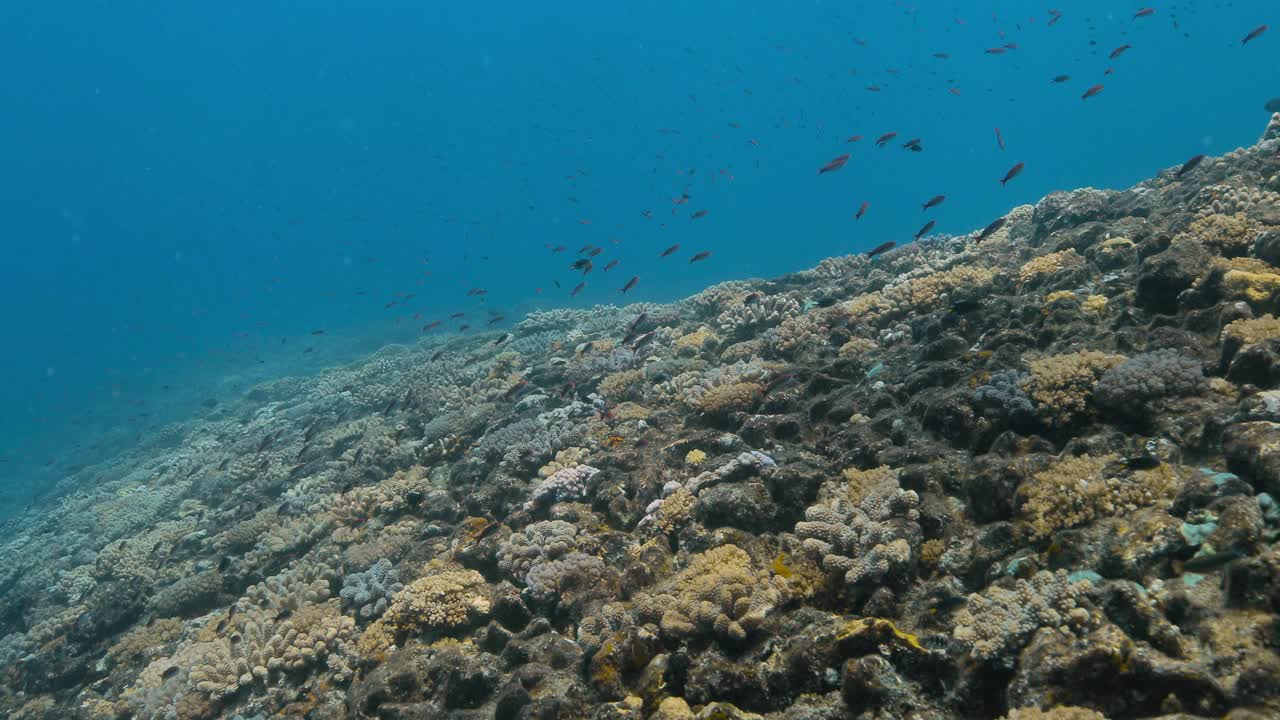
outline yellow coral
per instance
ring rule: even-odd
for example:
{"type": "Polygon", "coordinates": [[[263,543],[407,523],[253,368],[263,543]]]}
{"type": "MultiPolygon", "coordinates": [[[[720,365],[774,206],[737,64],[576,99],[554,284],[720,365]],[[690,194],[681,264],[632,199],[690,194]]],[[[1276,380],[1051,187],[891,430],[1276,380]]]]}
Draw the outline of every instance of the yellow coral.
{"type": "Polygon", "coordinates": [[[1104,295],[1089,295],[1083,302],[1081,307],[1086,312],[1092,314],[1100,314],[1104,312],[1107,306],[1108,300],[1104,295]]]}
{"type": "Polygon", "coordinates": [[[1019,270],[1018,277],[1020,282],[1025,283],[1044,275],[1056,273],[1064,269],[1078,266],[1083,263],[1083,259],[1073,248],[1048,254],[1034,258],[1023,265],[1019,270]]]}
{"type": "Polygon", "coordinates": [[[1045,304],[1052,304],[1060,300],[1070,299],[1074,300],[1076,296],[1074,292],[1069,290],[1060,290],[1049,293],[1045,297],[1045,304]]]}
{"type": "Polygon", "coordinates": [[[752,407],[760,395],[762,389],[759,384],[750,382],[740,382],[715,386],[704,393],[698,402],[698,408],[704,412],[716,414],[743,411],[752,407]]]}
{"type": "Polygon", "coordinates": [[[1272,339],[1280,338],[1280,320],[1269,314],[1266,314],[1256,318],[1243,318],[1232,321],[1223,330],[1221,334],[1222,340],[1233,339],[1244,345],[1250,345],[1260,343],[1272,339]]]}
{"type": "Polygon", "coordinates": [[[972,288],[979,289],[991,283],[998,274],[992,269],[971,265],[962,265],[908,280],[882,290],[864,294],[837,306],[838,311],[857,321],[873,322],[892,313],[912,311],[925,312],[936,306],[943,296],[959,288],[972,288]]]}
{"type": "Polygon", "coordinates": [[[707,456],[705,452],[699,449],[691,449],[686,455],[685,460],[686,464],[696,467],[706,461],[707,456]]]}
{"type": "Polygon", "coordinates": [[[674,348],[677,354],[695,354],[700,352],[709,339],[718,343],[719,337],[708,328],[703,326],[694,331],[681,336],[674,341],[674,348]]]}
{"type": "Polygon", "coordinates": [[[682,527],[690,518],[697,501],[696,496],[684,487],[680,487],[665,498],[653,516],[653,525],[664,533],[670,533],[682,527]]]}
{"type": "Polygon", "coordinates": [[[1126,359],[1122,356],[1107,355],[1098,351],[1081,351],[1038,359],[1030,362],[1031,376],[1024,383],[1024,387],[1043,415],[1053,422],[1064,425],[1069,423],[1086,410],[1096,382],[1106,370],[1119,364],[1126,359]]]}
{"type": "Polygon", "coordinates": [[[1073,527],[1089,522],[1097,517],[1117,515],[1171,500],[1178,490],[1179,478],[1173,467],[1165,463],[1151,469],[1126,473],[1114,469],[1120,456],[1108,454],[1095,457],[1090,456],[1068,457],[1041,471],[1019,487],[1022,518],[1035,537],[1044,537],[1059,529],[1073,527]]]}
{"type": "Polygon", "coordinates": [[[875,488],[890,483],[896,483],[897,474],[885,464],[875,468],[867,470],[860,470],[856,468],[848,468],[841,473],[847,482],[843,489],[846,498],[852,505],[859,505],[870,493],[875,488]]]}
{"type": "Polygon", "coordinates": [[[1254,272],[1243,270],[1230,270],[1222,277],[1222,288],[1225,296],[1230,298],[1247,300],[1253,302],[1263,302],[1269,300],[1280,288],[1280,274],[1273,272],[1254,272]]]}
{"type": "Polygon", "coordinates": [[[598,384],[598,390],[601,396],[612,402],[619,402],[627,398],[645,379],[644,371],[637,369],[632,369],[609,374],[598,384]]]}
{"type": "Polygon", "coordinates": [[[746,552],[734,545],[724,545],[692,557],[687,567],[669,580],[654,595],[643,595],[637,598],[637,610],[648,621],[657,620],[664,633],[673,636],[688,636],[709,631],[722,638],[737,641],[745,639],[751,631],[760,627],[770,612],[787,597],[788,585],[786,580],[766,570],[758,570],[746,552]]]}
{"type": "Polygon", "coordinates": [[[1242,213],[1229,215],[1216,213],[1199,218],[1192,222],[1187,233],[1221,254],[1239,254],[1247,251],[1260,229],[1260,225],[1242,213]]]}
{"type": "Polygon", "coordinates": [[[1075,706],[1058,706],[1048,710],[1042,710],[1036,707],[1030,707],[1011,710],[1002,720],[1108,720],[1105,716],[1098,712],[1087,708],[1075,706]]]}

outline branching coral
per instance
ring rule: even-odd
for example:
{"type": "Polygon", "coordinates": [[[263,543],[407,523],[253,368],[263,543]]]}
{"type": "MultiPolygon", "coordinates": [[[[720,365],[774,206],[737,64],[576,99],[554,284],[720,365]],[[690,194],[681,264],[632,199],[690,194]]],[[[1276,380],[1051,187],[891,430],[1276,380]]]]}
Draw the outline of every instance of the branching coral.
{"type": "Polygon", "coordinates": [[[420,632],[428,630],[448,630],[465,625],[474,617],[482,617],[489,613],[491,605],[487,586],[482,576],[473,569],[433,573],[412,582],[394,596],[381,621],[386,626],[402,632],[420,632]]]}
{"type": "Polygon", "coordinates": [[[846,587],[853,589],[868,581],[878,582],[890,574],[900,574],[911,566],[921,540],[917,493],[899,488],[895,473],[885,467],[869,471],[854,471],[845,475],[843,481],[824,483],[819,502],[805,511],[805,520],[797,523],[795,530],[807,550],[821,560],[824,570],[841,578],[846,587]]]}
{"type": "Polygon", "coordinates": [[[1114,515],[1171,500],[1181,485],[1174,467],[1167,464],[1144,470],[1126,470],[1116,454],[1065,458],[1035,475],[1019,488],[1022,518],[1034,537],[1045,537],[1059,529],[1073,527],[1090,521],[1097,517],[1114,515]]]}
{"type": "Polygon", "coordinates": [[[382,558],[365,572],[348,574],[344,578],[340,595],[344,602],[354,607],[361,618],[377,617],[383,613],[393,595],[404,587],[399,581],[398,572],[394,569],[390,560],[386,558],[382,558]]]}
{"type": "Polygon", "coordinates": [[[600,470],[583,464],[578,466],[560,469],[545,479],[535,488],[525,506],[525,510],[531,512],[544,505],[569,500],[580,500],[587,496],[588,484],[600,470]]]}
{"type": "Polygon", "coordinates": [[[777,326],[787,319],[800,315],[802,311],[801,303],[793,297],[783,295],[757,296],[754,301],[735,304],[720,314],[717,320],[717,325],[726,335],[751,334],[765,328],[777,326]]]}
{"type": "Polygon", "coordinates": [[[1065,269],[1077,267],[1083,263],[1084,259],[1073,249],[1061,251],[1036,257],[1024,264],[1018,272],[1018,278],[1021,283],[1028,283],[1044,275],[1056,274],[1065,269]]]}
{"type": "Polygon", "coordinates": [[[954,624],[953,637],[969,649],[974,657],[984,660],[994,660],[1001,657],[1012,658],[1038,628],[1049,627],[1068,633],[1087,627],[1094,618],[1083,598],[1089,582],[1071,583],[1065,570],[1054,572],[1040,571],[1029,580],[1016,580],[1011,589],[994,586],[979,594],[970,595],[966,606],[958,610],[953,617],[954,624]]]}
{"type": "Polygon", "coordinates": [[[1126,360],[1121,356],[1112,356],[1096,351],[1080,351],[1033,360],[1030,364],[1031,375],[1023,384],[1023,388],[1035,403],[1041,415],[1054,424],[1067,425],[1073,422],[1086,412],[1093,393],[1094,385],[1104,372],[1126,360]]]}
{"type": "Polygon", "coordinates": [[[655,593],[638,596],[636,602],[638,612],[646,621],[657,622],[666,635],[677,637],[689,637],[711,633],[724,640],[740,641],[762,626],[768,615],[786,599],[788,590],[786,581],[765,568],[758,568],[745,551],[735,545],[724,545],[692,557],[687,567],[668,580],[655,593]]]}

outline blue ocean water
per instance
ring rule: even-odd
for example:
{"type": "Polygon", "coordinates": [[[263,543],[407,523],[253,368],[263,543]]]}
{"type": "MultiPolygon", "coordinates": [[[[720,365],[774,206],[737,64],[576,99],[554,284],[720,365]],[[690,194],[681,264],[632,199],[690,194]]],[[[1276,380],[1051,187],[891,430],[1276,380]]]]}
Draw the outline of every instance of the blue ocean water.
{"type": "Polygon", "coordinates": [[[1257,139],[1280,65],[1280,40],[1273,30],[1242,46],[1250,29],[1280,20],[1273,1],[1158,3],[1149,17],[1134,18],[1139,2],[1065,2],[1055,23],[1047,5],[1007,2],[422,3],[399,0],[360,4],[319,1],[307,3],[10,3],[0,10],[0,78],[8,96],[0,136],[5,342],[0,361],[0,515],[23,504],[83,463],[114,453],[265,378],[314,371],[392,342],[412,342],[436,319],[444,330],[507,326],[534,308],[677,298],[724,279],[778,274],[888,241],[906,242],[931,218],[937,232],[965,232],[1054,189],[1125,186],[1198,153],[1218,154],[1257,139]],[[577,297],[569,293],[583,278],[569,267],[586,245],[603,248],[577,297]],[[845,152],[852,156],[841,170],[820,175],[816,169],[845,152]],[[1003,189],[999,180],[1018,162],[1026,169],[1003,189]],[[920,204],[940,193],[947,201],[925,213],[920,204]],[[881,150],[872,140],[898,132],[881,150]],[[921,153],[901,147],[917,137],[921,153]]]}

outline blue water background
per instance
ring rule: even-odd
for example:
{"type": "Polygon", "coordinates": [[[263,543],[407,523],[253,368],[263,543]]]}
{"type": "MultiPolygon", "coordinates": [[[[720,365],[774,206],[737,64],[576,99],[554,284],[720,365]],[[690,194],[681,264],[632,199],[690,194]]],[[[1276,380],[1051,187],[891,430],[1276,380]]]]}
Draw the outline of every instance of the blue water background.
{"type": "Polygon", "coordinates": [[[1277,29],[1242,48],[1243,34],[1280,17],[1272,1],[1157,3],[1154,17],[1132,20],[1138,2],[1070,2],[1057,26],[1047,27],[1049,5],[1020,2],[470,2],[125,2],[7,3],[0,11],[0,76],[7,100],[0,121],[0,287],[4,316],[0,378],[0,513],[87,463],[146,439],[160,424],[201,411],[202,400],[228,401],[261,378],[313,371],[393,342],[413,342],[425,323],[464,310],[474,328],[487,324],[490,308],[512,321],[533,308],[616,302],[627,279],[640,277],[627,299],[670,300],[724,279],[773,275],[892,240],[905,243],[929,217],[941,232],[964,232],[1057,188],[1125,186],[1200,152],[1217,154],[1257,140],[1280,62],[1277,29]],[[567,297],[579,278],[567,266],[587,243],[604,247],[581,295],[567,297]],[[845,151],[854,156],[841,171],[819,176],[816,168],[845,151]],[[997,181],[1018,161],[1027,169],[1004,190],[997,181]],[[937,193],[949,199],[926,215],[919,205],[937,193]],[[870,141],[891,130],[899,137],[880,151],[870,141]],[[1104,82],[1103,94],[1082,102],[1084,89],[1104,82]],[[900,148],[910,137],[922,139],[923,153],[900,148]],[[1124,42],[1134,47],[1115,61],[1106,55],[1124,42]],[[997,56],[983,51],[1008,43],[1018,47],[997,56]],[[714,253],[705,263],[688,263],[698,250],[714,253]],[[871,205],[861,222],[852,217],[863,201],[871,205]]]}

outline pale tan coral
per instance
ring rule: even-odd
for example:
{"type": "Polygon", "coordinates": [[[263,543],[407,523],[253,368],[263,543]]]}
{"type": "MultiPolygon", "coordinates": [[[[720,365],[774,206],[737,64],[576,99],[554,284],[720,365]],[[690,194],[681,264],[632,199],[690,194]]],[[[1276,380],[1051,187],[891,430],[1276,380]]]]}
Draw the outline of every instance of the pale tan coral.
{"type": "Polygon", "coordinates": [[[815,313],[809,312],[783,321],[770,337],[774,348],[781,352],[792,352],[821,343],[829,330],[825,325],[819,322],[815,313]]]}
{"type": "Polygon", "coordinates": [[[1186,233],[1220,254],[1236,255],[1246,253],[1262,226],[1241,213],[1227,215],[1214,213],[1199,218],[1192,222],[1186,233]]]}
{"type": "Polygon", "coordinates": [[[1233,339],[1246,346],[1263,342],[1272,339],[1280,338],[1280,320],[1269,314],[1266,314],[1256,318],[1243,318],[1232,321],[1223,330],[1221,334],[1222,340],[1233,339]]]}
{"type": "Polygon", "coordinates": [[[1023,384],[1025,389],[1043,416],[1057,424],[1068,424],[1086,411],[1095,384],[1104,372],[1126,360],[1123,356],[1105,354],[1098,351],[1079,351],[1033,360],[1030,364],[1031,375],[1023,384]]]}
{"type": "Polygon", "coordinates": [[[701,465],[706,460],[707,456],[704,451],[695,448],[691,450],[686,454],[685,461],[687,465],[694,467],[701,465]]]}
{"type": "Polygon", "coordinates": [[[1070,290],[1060,290],[1049,293],[1045,297],[1045,304],[1052,304],[1061,300],[1076,300],[1076,294],[1070,290]]]}
{"type": "Polygon", "coordinates": [[[585,462],[589,453],[586,449],[578,447],[570,447],[557,452],[554,460],[541,467],[538,472],[539,477],[545,478],[549,477],[561,469],[575,467],[585,462]]]}
{"type": "Polygon", "coordinates": [[[362,486],[339,495],[330,506],[329,510],[339,524],[350,526],[362,524],[374,516],[401,513],[408,508],[407,498],[411,492],[425,492],[430,489],[426,476],[426,468],[418,465],[406,470],[398,471],[391,477],[371,486],[362,486]]]}
{"type": "Polygon", "coordinates": [[[677,354],[684,355],[693,355],[701,351],[708,342],[718,343],[720,338],[706,326],[702,326],[695,330],[685,334],[675,339],[673,347],[677,354]]]}
{"type": "Polygon", "coordinates": [[[682,527],[690,520],[697,502],[696,496],[691,492],[682,486],[663,499],[662,503],[652,516],[652,525],[663,533],[671,533],[682,527]]]}
{"type": "Polygon", "coordinates": [[[1100,314],[1104,313],[1108,303],[1108,299],[1102,295],[1090,295],[1081,303],[1081,309],[1088,313],[1101,315],[1100,314]]]}
{"type": "Polygon", "coordinates": [[[472,617],[487,615],[490,609],[488,589],[483,576],[472,569],[429,574],[412,582],[394,596],[383,618],[386,625],[403,631],[446,630],[467,624],[472,617]]]}
{"type": "Polygon", "coordinates": [[[1002,720],[1108,720],[1103,714],[1091,709],[1075,706],[1058,706],[1047,710],[1031,707],[1011,710],[1002,720]]]}
{"type": "Polygon", "coordinates": [[[749,409],[759,399],[762,388],[758,383],[740,382],[712,387],[703,394],[698,404],[698,408],[704,412],[711,413],[725,413],[741,411],[749,409]]]}
{"type": "Polygon", "coordinates": [[[632,369],[609,374],[598,384],[597,389],[601,396],[612,402],[619,402],[629,398],[645,380],[645,375],[643,371],[638,369],[632,369]]]}
{"type": "Polygon", "coordinates": [[[1120,456],[1109,454],[1101,456],[1082,456],[1065,458],[1035,475],[1018,489],[1021,504],[1020,513],[1025,523],[1035,537],[1045,537],[1059,529],[1074,527],[1091,521],[1098,517],[1111,516],[1171,501],[1182,483],[1172,465],[1162,464],[1153,469],[1122,473],[1115,470],[1120,456]]]}
{"type": "Polygon", "coordinates": [[[1065,269],[1076,267],[1084,263],[1084,259],[1072,248],[1065,250],[1036,257],[1023,265],[1018,272],[1018,278],[1021,283],[1026,283],[1045,275],[1058,273],[1065,269]]]}
{"type": "Polygon", "coordinates": [[[943,296],[961,288],[981,289],[989,285],[997,276],[997,271],[974,265],[960,265],[955,267],[908,279],[879,291],[864,294],[837,306],[837,311],[846,314],[853,320],[873,323],[883,318],[910,311],[928,311],[937,305],[943,296]]]}
{"type": "Polygon", "coordinates": [[[125,634],[110,647],[108,654],[118,663],[130,663],[140,657],[144,657],[148,654],[177,639],[182,629],[182,622],[175,618],[160,618],[148,625],[138,627],[125,634]]]}
{"type": "Polygon", "coordinates": [[[840,347],[838,354],[843,359],[850,359],[864,355],[878,348],[878,345],[872,340],[859,337],[853,337],[840,347]]]}
{"type": "Polygon", "coordinates": [[[724,545],[692,557],[687,567],[662,585],[658,592],[637,597],[637,608],[641,616],[650,621],[657,621],[664,632],[675,637],[686,637],[704,633],[712,633],[725,640],[742,641],[753,631],[760,628],[769,614],[787,598],[787,581],[766,569],[757,568],[745,551],[735,545],[724,545]]]}

